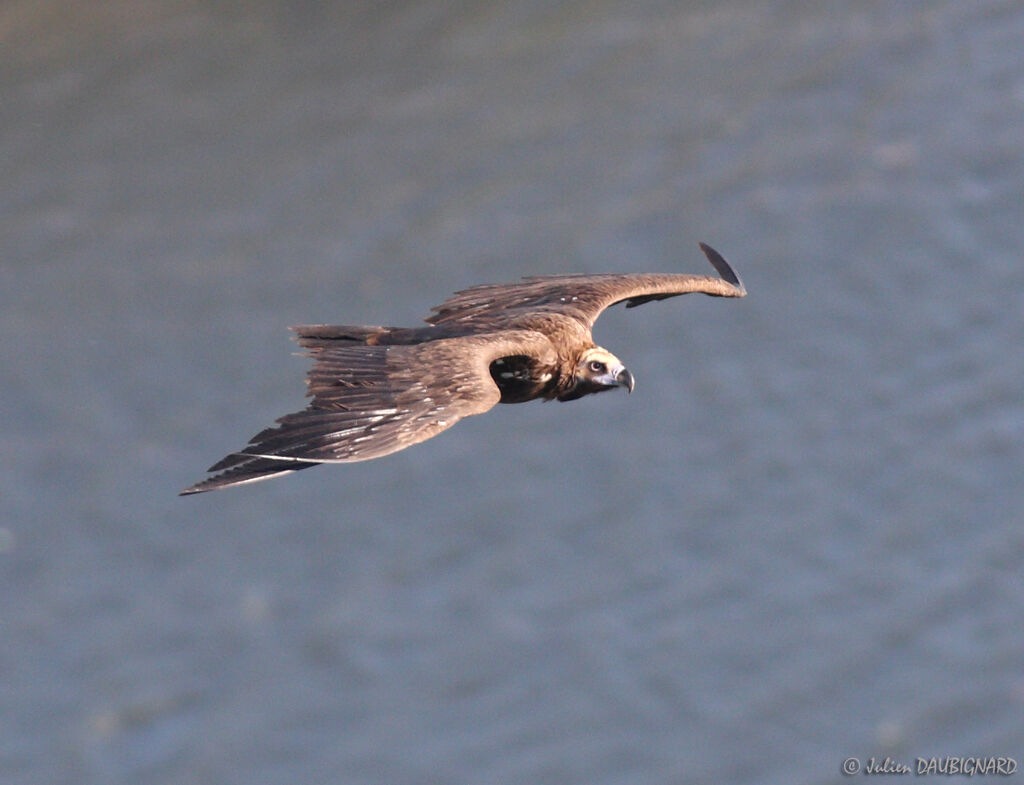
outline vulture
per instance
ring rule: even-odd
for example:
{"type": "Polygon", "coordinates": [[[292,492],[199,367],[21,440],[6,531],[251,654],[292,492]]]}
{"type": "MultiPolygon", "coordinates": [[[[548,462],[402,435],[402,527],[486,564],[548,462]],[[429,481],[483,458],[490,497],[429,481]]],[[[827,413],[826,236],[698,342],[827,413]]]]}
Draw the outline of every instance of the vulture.
{"type": "Polygon", "coordinates": [[[260,481],[326,463],[345,463],[378,458],[431,438],[466,417],[483,413],[498,403],[519,403],[537,399],[567,401],[620,387],[632,392],[635,378],[615,355],[592,342],[591,327],[605,308],[624,301],[627,308],[692,292],[721,297],[744,297],[745,288],[724,257],[703,242],[699,246],[720,277],[686,274],[574,274],[528,277],[517,283],[479,285],[457,292],[428,315],[426,327],[304,325],[292,327],[297,342],[314,361],[307,377],[307,396],[312,398],[306,409],[278,418],[278,425],[257,433],[247,446],[226,456],[207,470],[216,474],[180,492],[188,495],[260,481]]]}

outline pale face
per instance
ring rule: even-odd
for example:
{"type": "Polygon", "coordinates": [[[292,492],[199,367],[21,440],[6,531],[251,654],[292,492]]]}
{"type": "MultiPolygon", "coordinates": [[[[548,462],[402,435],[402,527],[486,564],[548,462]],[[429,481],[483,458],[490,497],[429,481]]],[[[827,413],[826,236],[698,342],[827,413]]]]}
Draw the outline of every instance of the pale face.
{"type": "Polygon", "coordinates": [[[630,393],[634,386],[634,378],[617,357],[601,347],[594,347],[585,351],[576,365],[575,374],[575,384],[571,394],[561,399],[568,400],[624,386],[630,393]]]}

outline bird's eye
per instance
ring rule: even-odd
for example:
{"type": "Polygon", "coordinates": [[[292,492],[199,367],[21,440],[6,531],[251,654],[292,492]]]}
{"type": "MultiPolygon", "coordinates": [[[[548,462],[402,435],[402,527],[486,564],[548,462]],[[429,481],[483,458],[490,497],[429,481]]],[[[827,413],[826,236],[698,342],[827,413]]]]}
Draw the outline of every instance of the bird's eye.
{"type": "Polygon", "coordinates": [[[603,373],[606,369],[605,364],[599,361],[590,361],[589,366],[590,370],[595,373],[603,373]]]}

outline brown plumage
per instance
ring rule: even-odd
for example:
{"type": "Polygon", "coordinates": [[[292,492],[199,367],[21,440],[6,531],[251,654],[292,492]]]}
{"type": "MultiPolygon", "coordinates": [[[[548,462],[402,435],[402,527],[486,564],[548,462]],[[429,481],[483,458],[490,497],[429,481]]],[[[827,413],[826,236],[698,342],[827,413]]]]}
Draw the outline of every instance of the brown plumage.
{"type": "Polygon", "coordinates": [[[514,403],[537,399],[566,401],[617,387],[633,390],[634,377],[613,354],[593,343],[590,327],[606,307],[624,301],[628,307],[693,292],[725,297],[742,297],[747,292],[723,257],[707,245],[699,245],[721,277],[678,274],[615,274],[530,277],[519,283],[476,286],[456,293],[427,316],[428,327],[408,328],[315,325],[293,327],[297,341],[315,361],[307,377],[309,407],[278,419],[279,425],[258,433],[245,448],[224,458],[208,470],[219,473],[180,492],[186,495],[248,483],[326,463],[352,462],[380,457],[433,437],[462,418],[487,411],[498,403],[514,403]]]}

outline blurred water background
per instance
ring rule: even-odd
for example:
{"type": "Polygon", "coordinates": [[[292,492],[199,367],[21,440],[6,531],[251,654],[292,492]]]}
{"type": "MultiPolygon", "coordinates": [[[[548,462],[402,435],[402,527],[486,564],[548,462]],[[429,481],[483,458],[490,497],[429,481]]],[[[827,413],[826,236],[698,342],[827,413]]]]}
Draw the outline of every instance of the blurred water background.
{"type": "Polygon", "coordinates": [[[554,783],[838,783],[843,758],[1012,755],[1024,762],[1024,402],[1024,196],[1024,9],[1019,2],[663,1],[260,2],[7,0],[0,7],[0,694],[0,778],[6,783],[554,783]],[[455,288],[544,272],[708,271],[697,241],[717,246],[747,282],[746,301],[691,297],[606,313],[594,332],[638,377],[637,392],[562,404],[503,406],[428,443],[376,462],[320,469],[246,488],[182,500],[174,494],[275,417],[303,406],[303,371],[285,326],[310,322],[415,324],[455,288]]]}

